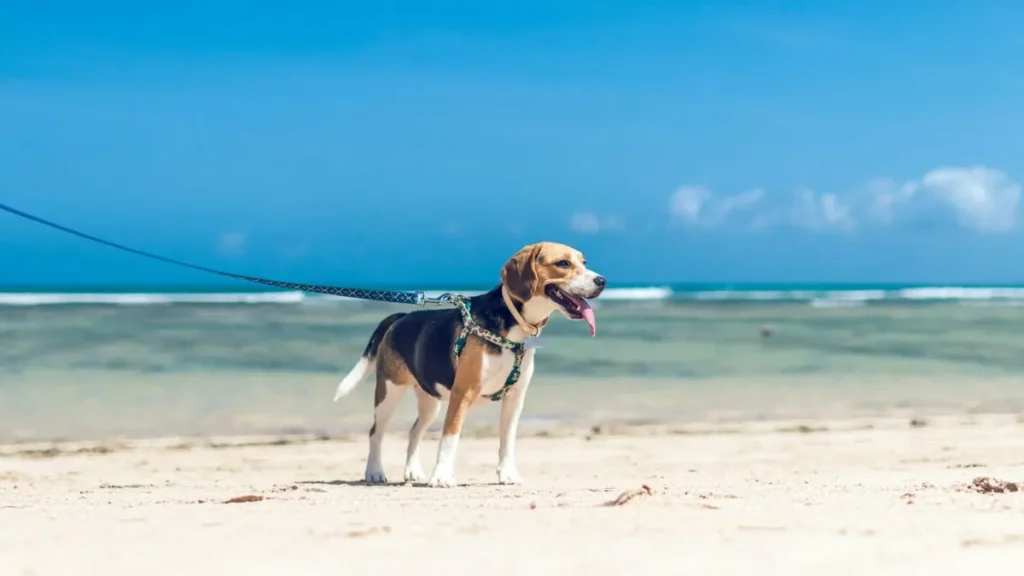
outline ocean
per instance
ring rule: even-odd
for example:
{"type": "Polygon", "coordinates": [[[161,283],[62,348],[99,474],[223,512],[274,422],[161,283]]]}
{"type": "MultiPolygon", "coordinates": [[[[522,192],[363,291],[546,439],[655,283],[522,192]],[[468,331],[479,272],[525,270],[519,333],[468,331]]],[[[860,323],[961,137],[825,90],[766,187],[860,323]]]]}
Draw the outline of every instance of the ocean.
{"type": "MultiPolygon", "coordinates": [[[[592,339],[584,326],[556,315],[544,333],[522,428],[807,419],[825,417],[924,416],[937,413],[1024,412],[1024,287],[938,286],[617,286],[595,301],[598,335],[592,339]]],[[[410,307],[288,292],[128,289],[96,291],[0,291],[0,442],[14,442],[129,437],[306,433],[329,435],[363,433],[370,425],[373,378],[338,403],[330,402],[338,381],[356,361],[374,326],[384,315],[410,307]]],[[[489,430],[496,422],[496,406],[475,408],[467,425],[489,430]]],[[[404,428],[414,415],[411,396],[396,424],[404,428]]],[[[451,290],[471,294],[485,287],[451,290]]]]}

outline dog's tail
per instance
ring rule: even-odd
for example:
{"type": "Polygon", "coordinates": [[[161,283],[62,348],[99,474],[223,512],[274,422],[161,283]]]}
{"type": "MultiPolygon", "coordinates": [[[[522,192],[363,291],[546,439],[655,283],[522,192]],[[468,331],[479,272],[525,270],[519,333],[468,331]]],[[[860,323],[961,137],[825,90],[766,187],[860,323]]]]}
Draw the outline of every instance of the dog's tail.
{"type": "Polygon", "coordinates": [[[371,336],[358,362],[339,384],[334,397],[335,402],[352,391],[366,376],[373,369],[379,346],[388,330],[395,322],[408,313],[396,313],[385,318],[381,321],[371,336]]]}

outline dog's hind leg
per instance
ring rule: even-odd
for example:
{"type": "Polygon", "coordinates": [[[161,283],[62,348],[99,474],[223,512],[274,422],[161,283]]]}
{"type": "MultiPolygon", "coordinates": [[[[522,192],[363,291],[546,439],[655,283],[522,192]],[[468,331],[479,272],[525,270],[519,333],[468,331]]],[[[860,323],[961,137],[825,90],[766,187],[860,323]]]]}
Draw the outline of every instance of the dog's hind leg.
{"type": "Polygon", "coordinates": [[[381,452],[383,436],[386,431],[387,425],[401,401],[408,387],[405,382],[393,379],[395,371],[387,370],[385,366],[378,366],[375,400],[374,421],[369,432],[369,451],[364,478],[367,484],[380,484],[388,482],[384,471],[381,452]]]}
{"type": "Polygon", "coordinates": [[[425,479],[425,474],[423,470],[419,453],[419,447],[426,432],[436,419],[440,412],[441,400],[425,392],[421,387],[417,386],[416,390],[418,413],[417,418],[410,430],[405,471],[405,481],[421,481],[425,479]]]}

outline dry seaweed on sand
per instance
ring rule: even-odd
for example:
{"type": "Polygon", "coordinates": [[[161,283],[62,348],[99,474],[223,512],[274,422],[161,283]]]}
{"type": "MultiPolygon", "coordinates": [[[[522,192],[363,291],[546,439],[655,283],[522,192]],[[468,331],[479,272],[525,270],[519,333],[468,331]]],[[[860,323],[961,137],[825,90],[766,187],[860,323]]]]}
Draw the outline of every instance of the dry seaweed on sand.
{"type": "Polygon", "coordinates": [[[637,489],[624,491],[619,496],[612,500],[605,502],[602,506],[621,506],[639,497],[653,495],[653,490],[646,484],[637,489]]]}

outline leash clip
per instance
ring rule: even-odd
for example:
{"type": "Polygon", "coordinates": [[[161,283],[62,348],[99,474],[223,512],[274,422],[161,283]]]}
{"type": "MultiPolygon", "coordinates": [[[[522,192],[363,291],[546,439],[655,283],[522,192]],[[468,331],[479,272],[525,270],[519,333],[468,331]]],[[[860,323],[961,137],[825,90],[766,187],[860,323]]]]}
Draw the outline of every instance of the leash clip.
{"type": "Polygon", "coordinates": [[[417,304],[421,306],[432,305],[440,305],[453,304],[455,300],[455,295],[451,293],[445,293],[435,297],[426,297],[422,291],[418,295],[418,300],[417,304]]]}

